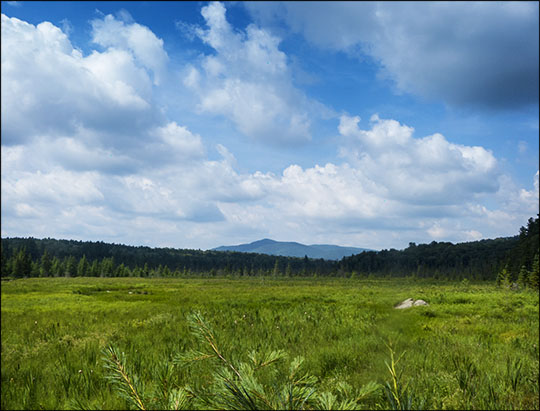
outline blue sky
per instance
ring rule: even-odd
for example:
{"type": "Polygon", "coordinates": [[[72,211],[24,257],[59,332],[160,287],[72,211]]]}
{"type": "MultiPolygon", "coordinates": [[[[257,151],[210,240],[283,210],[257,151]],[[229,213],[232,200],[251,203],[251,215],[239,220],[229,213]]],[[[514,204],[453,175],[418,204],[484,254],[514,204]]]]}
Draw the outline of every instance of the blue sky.
{"type": "Polygon", "coordinates": [[[26,236],[97,240],[127,244],[204,249],[265,238],[306,243],[328,243],[377,249],[406,247],[409,242],[466,241],[512,235],[539,211],[538,2],[414,2],[23,2],[2,2],[2,236],[26,236]]]}

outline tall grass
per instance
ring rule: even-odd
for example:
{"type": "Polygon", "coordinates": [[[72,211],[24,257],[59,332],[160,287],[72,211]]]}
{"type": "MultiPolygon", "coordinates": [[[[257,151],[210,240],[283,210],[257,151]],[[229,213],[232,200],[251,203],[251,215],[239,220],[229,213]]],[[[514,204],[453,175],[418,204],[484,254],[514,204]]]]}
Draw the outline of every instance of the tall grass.
{"type": "Polygon", "coordinates": [[[341,381],[336,383],[335,392],[319,391],[317,378],[304,370],[302,357],[293,358],[285,368],[286,372],[276,366],[287,358],[285,351],[252,351],[247,356],[247,361],[237,362],[226,358],[217,340],[215,331],[198,311],[189,315],[187,319],[193,334],[199,344],[198,348],[185,353],[179,353],[173,359],[172,363],[164,362],[164,369],[173,370],[172,366],[185,367],[194,362],[214,360],[213,383],[207,387],[194,389],[189,384],[182,387],[172,387],[168,378],[154,377],[161,383],[158,395],[146,395],[144,385],[140,385],[138,376],[129,372],[125,356],[113,347],[108,347],[104,352],[104,363],[108,371],[107,378],[115,384],[118,393],[138,409],[144,410],[148,408],[145,403],[153,409],[244,409],[255,410],[259,409],[294,410],[313,409],[334,410],[352,410],[360,408],[360,400],[378,391],[379,385],[371,382],[355,391],[347,384],[341,381]]]}
{"type": "MultiPolygon", "coordinates": [[[[285,381],[294,358],[304,357],[300,370],[317,379],[318,399],[328,405],[356,398],[361,388],[372,382],[384,387],[357,402],[360,408],[398,408],[412,399],[411,406],[432,409],[538,409],[538,292],[505,290],[486,284],[393,280],[319,279],[146,279],[54,278],[14,280],[2,284],[1,312],[2,366],[1,409],[70,409],[76,407],[102,409],[137,409],[132,400],[118,393],[103,362],[103,350],[110,346],[116,347],[117,359],[126,361],[127,375],[136,375],[150,405],[167,400],[172,408],[181,406],[190,398],[186,386],[199,393],[216,384],[215,373],[226,365],[214,356],[182,366],[175,364],[178,354],[199,351],[205,345],[194,336],[188,318],[189,313],[201,311],[212,328],[219,353],[242,375],[239,364],[265,363],[265,354],[285,352],[289,354],[253,373],[259,383],[271,390],[274,372],[285,381]],[[398,403],[392,405],[386,383],[393,387],[393,378],[385,363],[393,365],[387,341],[393,341],[394,367],[399,387],[406,387],[398,403]],[[394,311],[393,305],[409,297],[425,299],[431,306],[394,311]]],[[[230,367],[226,367],[234,382],[238,377],[230,367]]]]}

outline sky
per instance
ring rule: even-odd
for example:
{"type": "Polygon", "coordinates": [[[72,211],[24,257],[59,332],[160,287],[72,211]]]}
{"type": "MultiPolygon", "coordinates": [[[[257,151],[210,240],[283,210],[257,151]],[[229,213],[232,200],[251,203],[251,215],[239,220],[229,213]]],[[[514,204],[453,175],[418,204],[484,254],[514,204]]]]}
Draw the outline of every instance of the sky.
{"type": "Polygon", "coordinates": [[[308,244],[333,244],[375,249],[406,248],[409,243],[460,242],[516,235],[527,220],[539,213],[539,2],[99,2],[1,1],[1,236],[53,238],[149,246],[200,249],[250,242],[264,238],[308,244]]]}

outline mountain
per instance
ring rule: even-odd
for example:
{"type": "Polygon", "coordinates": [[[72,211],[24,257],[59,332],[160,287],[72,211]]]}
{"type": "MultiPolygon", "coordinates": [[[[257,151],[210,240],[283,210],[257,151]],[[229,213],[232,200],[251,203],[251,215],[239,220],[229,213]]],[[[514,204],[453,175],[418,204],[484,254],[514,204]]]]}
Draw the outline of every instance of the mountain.
{"type": "Polygon", "coordinates": [[[229,251],[246,252],[295,257],[307,257],[316,259],[321,258],[329,260],[339,260],[344,257],[360,253],[364,251],[372,251],[368,249],[353,247],[346,247],[322,244],[306,245],[295,242],[282,242],[269,239],[264,239],[247,244],[243,244],[230,246],[222,246],[212,249],[215,251],[229,251]]]}

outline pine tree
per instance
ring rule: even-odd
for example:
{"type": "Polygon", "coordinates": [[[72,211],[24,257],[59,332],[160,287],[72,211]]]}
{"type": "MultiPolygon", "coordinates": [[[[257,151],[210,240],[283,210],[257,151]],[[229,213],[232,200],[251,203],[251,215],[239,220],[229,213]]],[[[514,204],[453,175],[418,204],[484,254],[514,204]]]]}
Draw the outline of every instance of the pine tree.
{"type": "Polygon", "coordinates": [[[41,258],[40,271],[40,275],[43,277],[47,277],[52,275],[51,269],[52,267],[52,262],[48,253],[46,249],[41,258]]]}
{"type": "Polygon", "coordinates": [[[98,277],[100,273],[99,272],[99,264],[96,258],[95,260],[93,260],[91,267],[90,265],[89,275],[93,277],[98,277]]]}
{"type": "Polygon", "coordinates": [[[1,264],[1,275],[2,277],[6,277],[12,275],[12,269],[11,265],[12,263],[12,259],[10,258],[12,255],[11,250],[12,252],[10,245],[9,247],[9,243],[4,244],[4,240],[2,240],[1,243],[1,250],[0,254],[1,264]]]}
{"type": "Polygon", "coordinates": [[[521,287],[525,287],[528,286],[529,282],[529,273],[524,265],[523,265],[520,270],[518,277],[518,283],[521,287]]]}
{"type": "Polygon", "coordinates": [[[126,268],[124,264],[122,263],[118,265],[115,271],[115,277],[126,277],[127,275],[126,268]]]}
{"type": "Polygon", "coordinates": [[[77,265],[74,256],[69,256],[64,259],[65,276],[68,277],[72,276],[77,274],[77,265]]]}
{"type": "Polygon", "coordinates": [[[27,253],[25,248],[21,248],[14,256],[12,262],[12,275],[17,278],[21,278],[24,277],[29,276],[32,270],[32,262],[29,254],[27,253]]]}
{"type": "Polygon", "coordinates": [[[32,261],[31,264],[31,270],[29,275],[32,277],[39,277],[40,275],[40,264],[36,261],[32,261]]]}
{"type": "Polygon", "coordinates": [[[53,257],[51,265],[51,274],[56,277],[63,275],[63,266],[60,260],[55,256],[56,257],[53,257]]]}
{"type": "Polygon", "coordinates": [[[532,288],[536,290],[540,289],[539,288],[539,253],[535,254],[535,255],[533,260],[531,272],[529,274],[529,283],[532,288]]]}
{"type": "Polygon", "coordinates": [[[87,260],[85,255],[83,255],[83,256],[79,261],[77,269],[77,275],[80,276],[84,277],[88,275],[89,268],[89,264],[87,260]]]}
{"type": "Polygon", "coordinates": [[[101,262],[100,266],[101,276],[104,277],[112,277],[114,273],[114,261],[113,257],[108,258],[104,257],[101,262]]]}

